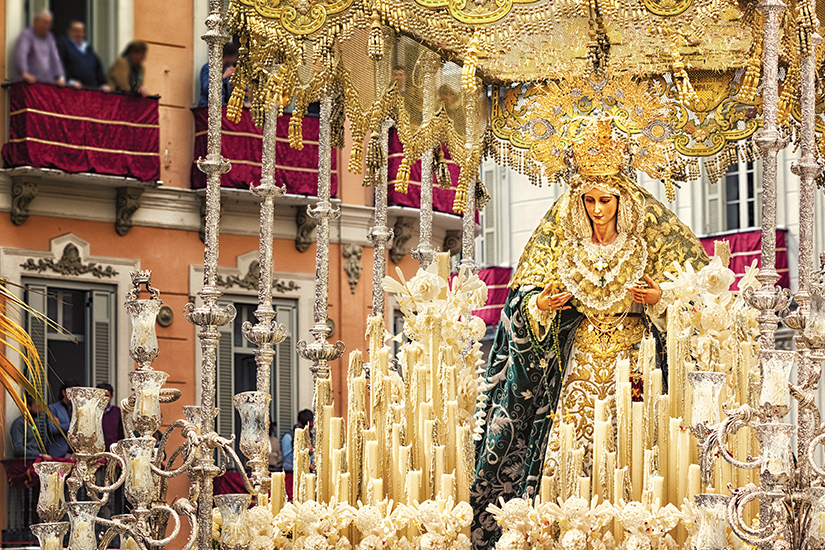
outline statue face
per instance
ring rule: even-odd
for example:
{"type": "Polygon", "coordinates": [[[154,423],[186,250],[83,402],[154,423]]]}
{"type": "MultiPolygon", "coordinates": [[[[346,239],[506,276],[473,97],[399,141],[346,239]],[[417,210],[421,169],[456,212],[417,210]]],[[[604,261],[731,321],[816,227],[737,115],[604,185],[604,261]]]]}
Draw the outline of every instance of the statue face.
{"type": "Polygon", "coordinates": [[[582,198],[588,216],[595,227],[615,225],[618,206],[618,196],[594,188],[584,194],[582,198]]]}

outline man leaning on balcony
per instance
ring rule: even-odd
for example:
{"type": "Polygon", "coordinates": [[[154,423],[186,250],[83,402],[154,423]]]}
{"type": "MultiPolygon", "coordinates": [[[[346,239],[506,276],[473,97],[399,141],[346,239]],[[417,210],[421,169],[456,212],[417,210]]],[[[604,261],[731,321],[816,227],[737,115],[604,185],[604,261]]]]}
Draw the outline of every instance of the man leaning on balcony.
{"type": "Polygon", "coordinates": [[[15,53],[16,75],[15,81],[23,80],[31,84],[36,82],[53,83],[64,87],[66,83],[64,71],[58,53],[55,40],[50,31],[52,23],[52,14],[47,10],[42,10],[34,17],[32,27],[23,30],[18,39],[15,53]]]}

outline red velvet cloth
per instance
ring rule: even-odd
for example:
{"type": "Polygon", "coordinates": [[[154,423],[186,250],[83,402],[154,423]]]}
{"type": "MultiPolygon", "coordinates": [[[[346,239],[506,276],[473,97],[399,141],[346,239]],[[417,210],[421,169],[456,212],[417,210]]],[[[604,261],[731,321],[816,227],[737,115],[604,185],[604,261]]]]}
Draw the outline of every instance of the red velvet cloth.
{"type": "Polygon", "coordinates": [[[78,90],[43,84],[30,84],[19,82],[9,86],[9,141],[2,147],[2,154],[6,167],[30,166],[41,168],[54,168],[73,173],[87,172],[135,178],[142,181],[157,181],[160,177],[158,100],[129,95],[109,94],[92,90],[78,90]]]}
{"type": "MultiPolygon", "coordinates": [[[[388,187],[388,206],[404,206],[419,209],[420,203],[421,161],[417,161],[411,165],[408,190],[407,194],[399,192],[394,189],[398,170],[404,156],[403,147],[394,128],[389,133],[388,184],[393,187],[388,187]]],[[[435,211],[456,215],[453,211],[453,205],[456,191],[455,187],[446,190],[439,188],[435,175],[433,173],[433,207],[435,211]]],[[[449,151],[445,150],[445,158],[453,186],[457,184],[461,168],[450,158],[449,151]]]]}
{"type": "MultiPolygon", "coordinates": [[[[478,276],[487,285],[488,291],[488,299],[485,306],[478,310],[473,311],[473,314],[480,317],[489,326],[498,324],[503,309],[509,292],[509,284],[512,273],[512,268],[508,267],[489,267],[480,270],[478,276]]],[[[451,280],[458,274],[452,274],[451,280]]]]}
{"type": "Polygon", "coordinates": [[[214,478],[214,495],[227,494],[245,494],[248,492],[244,485],[242,475],[238,472],[229,470],[222,475],[214,478]]]}
{"type": "MultiPolygon", "coordinates": [[[[755,258],[757,262],[757,267],[761,267],[761,240],[762,234],[761,229],[753,229],[721,236],[711,236],[700,239],[709,256],[714,253],[714,241],[729,241],[731,253],[730,268],[736,275],[737,283],[745,273],[745,268],[751,265],[755,258]]],[[[777,284],[784,288],[790,288],[790,283],[787,244],[787,229],[777,229],[776,236],[776,270],[781,277],[777,284]]]]}
{"type": "MultiPolygon", "coordinates": [[[[45,461],[40,457],[34,460],[26,460],[19,458],[4,459],[2,463],[6,471],[8,485],[15,485],[24,486],[28,488],[32,487],[38,483],[39,479],[34,469],[34,464],[45,461]]],[[[74,460],[65,458],[51,458],[50,461],[61,462],[74,462],[74,460]]]]}
{"type": "MultiPolygon", "coordinates": [[[[277,118],[275,183],[280,186],[286,185],[287,193],[317,196],[319,119],[309,116],[304,117],[302,134],[304,145],[302,150],[293,149],[289,144],[288,137],[289,115],[277,118]]],[[[236,124],[225,118],[225,107],[222,121],[222,154],[232,165],[231,171],[221,176],[221,186],[248,189],[250,184],[258,185],[261,178],[262,142],[262,129],[256,127],[248,110],[244,110],[240,122],[236,124]]],[[[206,156],[208,112],[206,107],[192,108],[195,124],[194,160],[206,156]]],[[[191,175],[191,188],[197,189],[206,187],[206,175],[193,164],[191,175]]],[[[332,154],[331,196],[337,196],[337,154],[332,154]]]]}

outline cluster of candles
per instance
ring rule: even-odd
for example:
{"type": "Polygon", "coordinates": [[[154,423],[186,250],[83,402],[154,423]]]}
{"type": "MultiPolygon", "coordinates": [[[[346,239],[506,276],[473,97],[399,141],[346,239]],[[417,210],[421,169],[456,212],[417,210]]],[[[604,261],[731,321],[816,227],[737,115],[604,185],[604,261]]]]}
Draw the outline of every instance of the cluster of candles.
{"type": "MultiPolygon", "coordinates": [[[[460,414],[457,393],[457,372],[465,367],[460,356],[454,356],[441,340],[440,317],[423,312],[418,314],[427,318],[418,324],[425,327],[418,342],[404,346],[398,358],[405,377],[390,369],[391,349],[383,344],[384,334],[383,318],[370,318],[368,338],[372,349],[368,388],[362,353],[358,351],[350,353],[347,380],[347,418],[334,417],[331,378],[316,381],[316,473],[309,473],[309,430],[297,430],[295,437],[294,493],[300,501],[313,500],[329,502],[333,496],[339,502],[376,504],[387,498],[407,504],[438,498],[468,501],[474,459],[471,440],[470,413],[460,414]]],[[[436,259],[441,277],[449,281],[448,256],[440,253],[436,259]]],[[[279,482],[273,477],[273,492],[279,482]]]]}

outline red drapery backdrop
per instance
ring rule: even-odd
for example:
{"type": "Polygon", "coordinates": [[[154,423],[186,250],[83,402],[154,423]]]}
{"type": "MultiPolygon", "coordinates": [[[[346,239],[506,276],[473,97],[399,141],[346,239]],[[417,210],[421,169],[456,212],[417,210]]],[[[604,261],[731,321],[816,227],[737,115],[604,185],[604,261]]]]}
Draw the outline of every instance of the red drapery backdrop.
{"type": "MultiPolygon", "coordinates": [[[[287,193],[317,196],[319,119],[307,115],[303,120],[303,150],[290,148],[288,138],[289,115],[277,118],[275,184],[281,186],[286,185],[287,193]]],[[[258,185],[261,177],[262,142],[262,129],[256,127],[248,110],[243,111],[241,120],[236,125],[225,117],[225,107],[222,121],[222,155],[232,163],[232,169],[221,177],[221,186],[248,189],[249,185],[258,185]]],[[[192,109],[195,122],[194,160],[206,156],[207,128],[208,113],[206,106],[192,109]]],[[[196,189],[206,187],[206,175],[193,164],[191,175],[191,188],[196,189]]],[[[337,194],[337,154],[332,154],[332,164],[331,193],[334,198],[337,194]]]]}
{"type": "MultiPolygon", "coordinates": [[[[757,262],[757,267],[761,267],[761,228],[722,236],[711,236],[700,239],[708,255],[713,255],[715,241],[725,241],[729,243],[731,252],[730,269],[735,272],[737,284],[745,272],[745,268],[751,265],[755,258],[757,262]]],[[[776,236],[776,270],[780,276],[778,285],[784,288],[790,288],[787,245],[787,229],[777,229],[776,236]]]]}
{"type": "MultiPolygon", "coordinates": [[[[478,274],[479,278],[487,285],[488,291],[488,297],[486,305],[480,309],[473,311],[473,314],[480,317],[488,326],[493,325],[497,325],[500,318],[501,312],[504,307],[509,291],[509,283],[512,272],[512,268],[508,267],[488,267],[480,270],[478,274]]],[[[456,274],[451,274],[451,281],[458,275],[456,274]]]]}
{"type": "Polygon", "coordinates": [[[9,86],[9,141],[2,147],[2,154],[6,167],[30,166],[40,168],[54,168],[74,173],[87,172],[135,178],[142,181],[157,181],[160,177],[158,100],[129,95],[109,94],[92,90],[78,90],[43,84],[30,84],[19,82],[9,86]]]}
{"type": "MultiPolygon", "coordinates": [[[[388,206],[404,206],[419,209],[420,205],[421,160],[416,161],[411,167],[407,194],[395,191],[394,186],[399,168],[404,155],[402,145],[394,128],[392,128],[389,135],[388,176],[388,206]]],[[[456,191],[454,187],[447,190],[438,187],[438,183],[433,175],[434,184],[433,193],[433,210],[456,215],[452,209],[456,191]]],[[[445,148],[445,159],[453,186],[457,183],[460,171],[459,166],[451,158],[445,148]]]]}

